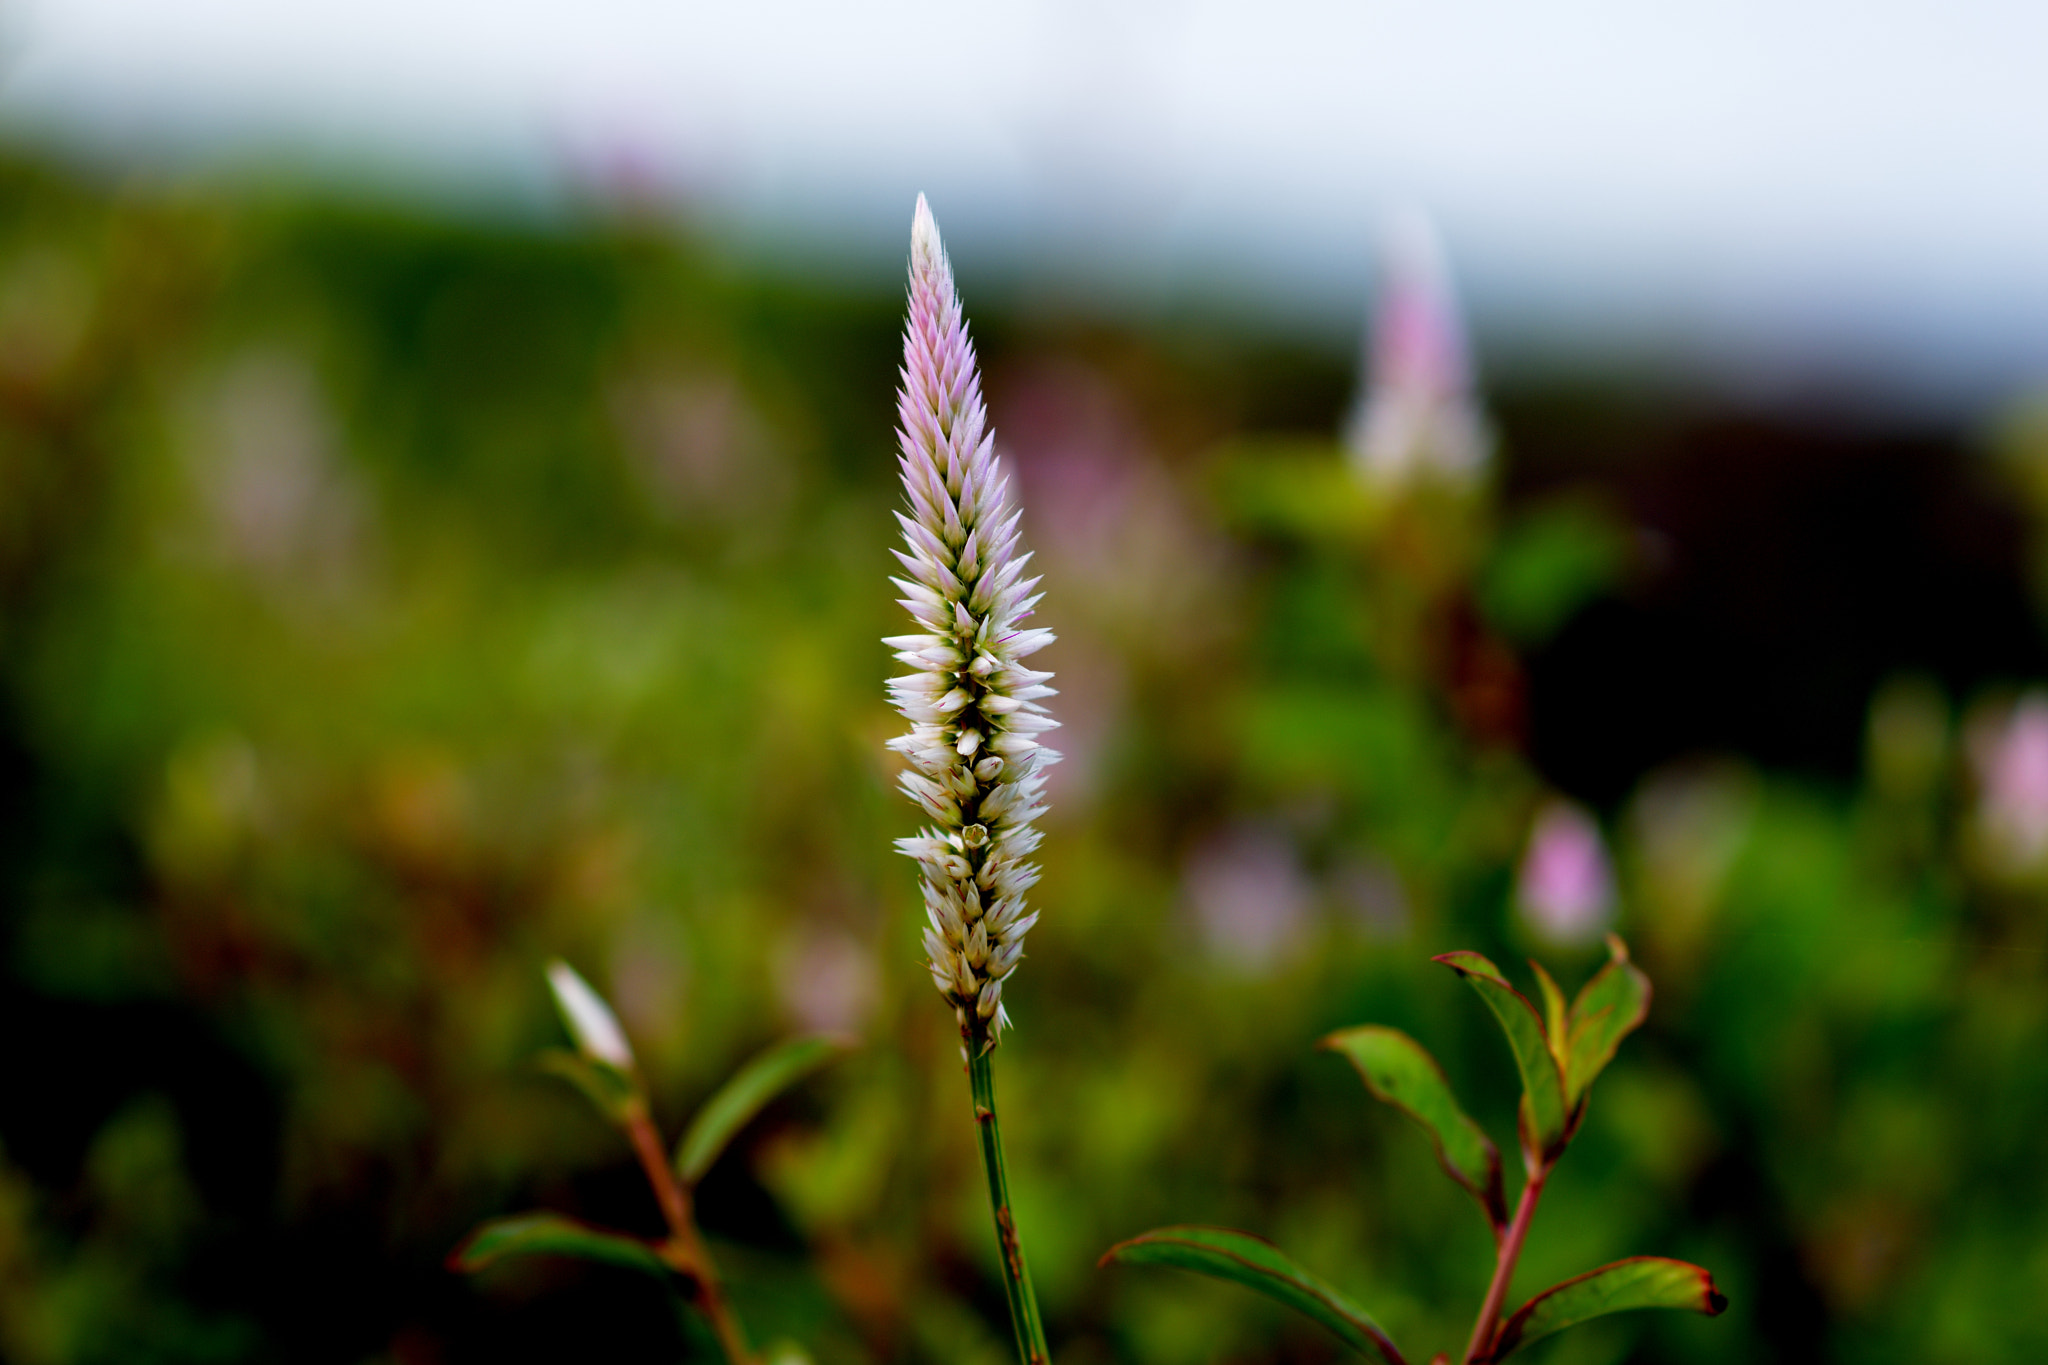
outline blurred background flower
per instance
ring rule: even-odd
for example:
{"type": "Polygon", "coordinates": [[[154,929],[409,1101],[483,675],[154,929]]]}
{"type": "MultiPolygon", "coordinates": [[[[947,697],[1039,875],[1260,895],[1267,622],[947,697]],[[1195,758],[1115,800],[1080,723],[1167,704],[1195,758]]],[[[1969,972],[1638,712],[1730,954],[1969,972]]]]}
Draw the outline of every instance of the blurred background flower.
{"type": "Polygon", "coordinates": [[[2022,877],[2041,870],[2048,859],[2048,692],[2029,690],[2001,714],[1982,717],[1971,738],[1978,785],[1977,831],[1985,858],[1995,870],[2009,877],[2022,877]]]}
{"type": "Polygon", "coordinates": [[[1438,235],[1426,217],[1411,209],[1391,220],[1384,232],[1383,258],[1360,401],[1344,436],[1356,466],[1368,482],[1394,489],[1413,482],[1471,483],[1484,474],[1493,439],[1476,404],[1464,331],[1438,235]]]}
{"type": "Polygon", "coordinates": [[[1553,800],[1545,803],[1536,813],[1520,863],[1516,888],[1517,906],[1529,926],[1550,946],[1574,947],[1596,942],[1613,921],[1615,893],[1612,869],[1598,825],[1585,810],[1572,802],[1553,800]]]}

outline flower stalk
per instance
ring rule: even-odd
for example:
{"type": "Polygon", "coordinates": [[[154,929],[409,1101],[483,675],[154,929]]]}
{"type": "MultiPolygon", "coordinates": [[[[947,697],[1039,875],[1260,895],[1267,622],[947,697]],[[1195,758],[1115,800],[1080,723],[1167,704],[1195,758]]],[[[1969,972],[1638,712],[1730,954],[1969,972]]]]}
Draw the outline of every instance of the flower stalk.
{"type": "Polygon", "coordinates": [[[745,1334],[727,1296],[719,1273],[696,1227],[690,1188],[672,1169],[661,1135],[654,1122],[637,1064],[615,1015],[607,1004],[567,963],[557,960],[548,967],[548,979],[560,1012],[577,1046],[578,1057],[564,1070],[625,1133],[668,1227],[668,1237],[651,1247],[657,1257],[684,1281],[689,1300],[709,1321],[729,1365],[754,1365],[745,1334]]]}
{"type": "Polygon", "coordinates": [[[971,1050],[968,1064],[971,1094],[981,1153],[989,1189],[1005,1287],[1021,1361],[1026,1365],[1047,1365],[1049,1354],[1039,1311],[1010,1205],[1006,1171],[997,1116],[990,1053],[971,1050]]]}
{"type": "Polygon", "coordinates": [[[753,1358],[742,1327],[732,1307],[715,1264],[695,1227],[690,1191],[675,1178],[663,1149],[662,1139],[644,1102],[636,1102],[628,1112],[625,1126],[630,1142],[661,1208],[670,1233],[657,1249],[661,1257],[687,1282],[692,1302],[702,1311],[712,1327],[729,1365],[753,1365],[753,1358]]]}
{"type": "Polygon", "coordinates": [[[907,508],[897,514],[905,548],[894,552],[906,575],[894,579],[917,630],[885,641],[910,671],[889,681],[892,702],[912,728],[889,744],[908,761],[900,783],[932,823],[897,847],[918,862],[927,923],[923,939],[934,984],[953,1009],[960,1029],[1009,1304],[1023,1365],[1045,1365],[1049,1354],[1010,1205],[989,1056],[1011,1021],[1001,999],[1005,982],[1022,958],[1024,937],[1037,918],[1024,901],[1039,872],[1027,859],[1042,839],[1033,822],[1043,811],[1044,769],[1060,757],[1037,738],[1057,725],[1039,703],[1051,676],[1022,662],[1054,639],[1050,632],[1024,626],[1039,599],[1018,532],[1019,518],[986,421],[977,364],[947,258],[923,195],[914,214],[903,366],[898,401],[899,465],[907,508]]]}
{"type": "Polygon", "coordinates": [[[1499,1242],[1494,1273],[1481,1307],[1464,1358],[1466,1365],[1481,1365],[1489,1359],[1510,1284],[1538,1202],[1554,1162],[1542,1162],[1533,1168],[1521,1195],[1513,1218],[1499,1242]]]}

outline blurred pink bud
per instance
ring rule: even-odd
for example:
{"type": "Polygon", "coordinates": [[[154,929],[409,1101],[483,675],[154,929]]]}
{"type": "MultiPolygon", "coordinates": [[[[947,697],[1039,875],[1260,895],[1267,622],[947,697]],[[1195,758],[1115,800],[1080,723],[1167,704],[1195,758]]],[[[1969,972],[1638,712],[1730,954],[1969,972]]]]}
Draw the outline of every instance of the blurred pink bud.
{"type": "Polygon", "coordinates": [[[1979,817],[1987,849],[2005,871],[2030,871],[2048,858],[2048,693],[2034,691],[2021,698],[2003,722],[1985,732],[1973,748],[1981,790],[1979,817]]]}
{"type": "Polygon", "coordinates": [[[1468,484],[1482,472],[1491,454],[1492,437],[1474,396],[1468,348],[1449,271],[1439,239],[1426,216],[1412,211],[1394,217],[1385,232],[1380,286],[1372,318],[1368,370],[1362,378],[1362,397],[1345,434],[1355,468],[1370,482],[1399,487],[1422,480],[1468,484]]]}
{"type": "Polygon", "coordinates": [[[1561,945],[1594,941],[1609,924],[1614,904],[1614,886],[1609,860],[1598,826],[1584,809],[1567,801],[1553,800],[1539,810],[1520,866],[1516,901],[1526,921],[1544,938],[1561,945]]]}
{"type": "Polygon", "coordinates": [[[1308,927],[1310,889],[1291,843],[1281,834],[1248,826],[1234,829],[1197,849],[1188,860],[1184,873],[1187,893],[1203,936],[1216,956],[1248,974],[1258,974],[1282,961],[1297,946],[1308,927]]]}
{"type": "Polygon", "coordinates": [[[587,1056],[623,1070],[632,1070],[634,1063],[630,1049],[614,1014],[602,999],[566,962],[556,959],[547,966],[547,976],[563,1018],[580,1051],[587,1056]]]}
{"type": "Polygon", "coordinates": [[[872,1012],[879,992],[874,956],[864,944],[843,932],[813,923],[804,925],[786,941],[776,963],[775,987],[784,1012],[803,1030],[817,1033],[858,1034],[872,1012]]]}

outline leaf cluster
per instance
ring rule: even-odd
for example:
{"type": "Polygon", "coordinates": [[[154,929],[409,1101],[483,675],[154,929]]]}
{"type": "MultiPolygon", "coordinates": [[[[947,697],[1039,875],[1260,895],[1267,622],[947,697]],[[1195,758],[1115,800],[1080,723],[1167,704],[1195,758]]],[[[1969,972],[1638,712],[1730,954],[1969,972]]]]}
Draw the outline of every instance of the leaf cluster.
{"type": "MultiPolygon", "coordinates": [[[[1371,1095],[1408,1116],[1429,1137],[1444,1172],[1476,1198],[1494,1234],[1497,1253],[1494,1282],[1465,1356],[1466,1365],[1492,1365],[1527,1344],[1596,1317],[1633,1309],[1676,1308],[1717,1316],[1727,1305],[1708,1272],[1698,1266],[1658,1257],[1633,1257],[1592,1270],[1544,1290],[1501,1321],[1500,1302],[1545,1179],[1579,1128],[1593,1084],[1621,1043],[1647,1016],[1652,989],[1618,937],[1609,936],[1610,958],[1569,1003],[1550,974],[1533,961],[1543,1008],[1518,991],[1491,961],[1474,952],[1452,952],[1435,957],[1471,985],[1502,1027],[1522,1080],[1517,1133],[1528,1179],[1514,1216],[1508,1214],[1499,1150],[1460,1105],[1442,1068],[1418,1041],[1395,1029],[1369,1024],[1334,1032],[1319,1044],[1351,1061],[1371,1095]]],[[[1309,1316],[1363,1356],[1376,1354],[1389,1365],[1405,1365],[1405,1358],[1384,1330],[1346,1295],[1293,1261],[1275,1245],[1246,1232],[1212,1227],[1172,1226],[1152,1230],[1110,1248],[1102,1262],[1171,1265],[1244,1285],[1309,1316]]]]}
{"type": "MultiPolygon", "coordinates": [[[[549,1211],[533,1211],[484,1221],[447,1258],[450,1268],[473,1275],[507,1259],[540,1256],[566,1257],[637,1270],[669,1282],[675,1276],[695,1273],[670,1242],[655,1242],[625,1232],[597,1227],[549,1211]]],[[[683,1192],[692,1190],[737,1135],[775,1096],[847,1051],[846,1040],[816,1034],[792,1039],[771,1047],[748,1061],[699,1107],[674,1149],[671,1166],[683,1192]]],[[[646,1115],[646,1093],[637,1075],[587,1054],[555,1048],[541,1055],[540,1066],[572,1082],[607,1119],[628,1131],[646,1115]]]]}

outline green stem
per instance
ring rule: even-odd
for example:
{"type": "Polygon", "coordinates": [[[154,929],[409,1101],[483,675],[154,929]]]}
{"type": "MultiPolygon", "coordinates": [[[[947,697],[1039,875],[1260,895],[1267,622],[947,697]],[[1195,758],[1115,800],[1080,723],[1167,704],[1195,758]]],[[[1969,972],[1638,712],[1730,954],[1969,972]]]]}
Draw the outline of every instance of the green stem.
{"type": "Polygon", "coordinates": [[[987,1179],[1006,1291],[1022,1365],[1049,1365],[1049,1355],[1042,1322],[1012,1213],[997,1118],[990,1054],[983,1039],[969,1034],[965,1039],[969,1055],[968,1069],[976,1125],[987,1179]]]}

